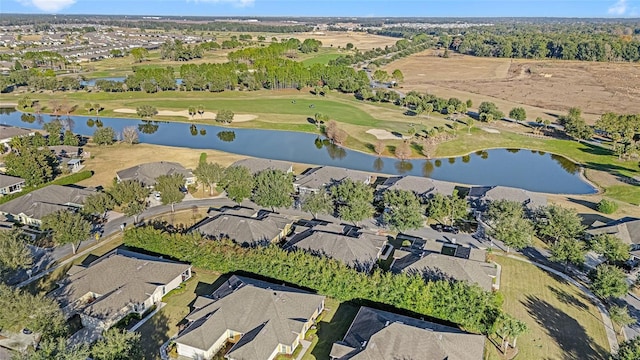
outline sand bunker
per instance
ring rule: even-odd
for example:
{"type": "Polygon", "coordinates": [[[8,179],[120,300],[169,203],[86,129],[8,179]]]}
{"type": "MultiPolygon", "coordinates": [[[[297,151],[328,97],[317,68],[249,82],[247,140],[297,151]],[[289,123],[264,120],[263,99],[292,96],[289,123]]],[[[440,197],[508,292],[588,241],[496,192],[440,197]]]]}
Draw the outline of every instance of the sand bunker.
{"type": "Polygon", "coordinates": [[[480,128],[480,129],[486,132],[494,134],[499,134],[500,132],[499,130],[491,128],[483,127],[480,128]]]}
{"type": "Polygon", "coordinates": [[[378,129],[371,129],[366,131],[366,133],[370,134],[376,137],[377,139],[382,140],[397,140],[402,138],[398,136],[397,136],[386,130],[378,129]]]}
{"type": "MultiPolygon", "coordinates": [[[[189,114],[188,110],[175,111],[165,110],[159,110],[157,116],[179,116],[184,117],[190,119],[192,118],[189,114]]],[[[257,118],[257,115],[245,114],[234,114],[233,122],[244,122],[253,120],[257,118]]],[[[192,119],[209,120],[215,120],[217,113],[206,111],[201,115],[197,113],[192,119]]],[[[115,109],[114,112],[119,113],[136,114],[136,109],[121,108],[123,109],[115,109]]]]}

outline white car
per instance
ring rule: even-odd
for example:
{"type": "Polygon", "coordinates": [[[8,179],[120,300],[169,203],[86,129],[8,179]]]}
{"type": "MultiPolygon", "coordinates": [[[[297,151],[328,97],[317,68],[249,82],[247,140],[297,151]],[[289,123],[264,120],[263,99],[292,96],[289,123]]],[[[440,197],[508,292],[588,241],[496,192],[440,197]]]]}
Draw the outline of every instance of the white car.
{"type": "Polygon", "coordinates": [[[153,197],[156,201],[161,201],[161,196],[160,192],[154,192],[153,197]]]}

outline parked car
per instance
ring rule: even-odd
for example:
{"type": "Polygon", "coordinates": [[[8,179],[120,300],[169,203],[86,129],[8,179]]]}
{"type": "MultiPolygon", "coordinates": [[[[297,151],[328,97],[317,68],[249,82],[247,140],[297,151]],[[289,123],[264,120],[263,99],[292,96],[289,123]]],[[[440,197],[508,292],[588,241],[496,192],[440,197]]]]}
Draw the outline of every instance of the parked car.
{"type": "Polygon", "coordinates": [[[457,234],[459,233],[459,228],[458,228],[454,226],[444,226],[442,231],[450,233],[457,234]]]}
{"type": "Polygon", "coordinates": [[[161,196],[160,192],[154,192],[153,196],[156,201],[161,201],[161,196]]]}

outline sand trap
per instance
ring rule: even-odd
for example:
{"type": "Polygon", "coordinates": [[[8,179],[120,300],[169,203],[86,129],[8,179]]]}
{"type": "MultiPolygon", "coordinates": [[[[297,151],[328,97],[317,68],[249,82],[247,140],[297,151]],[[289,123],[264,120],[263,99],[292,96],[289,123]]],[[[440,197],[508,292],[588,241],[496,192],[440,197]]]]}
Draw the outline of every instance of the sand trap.
{"type": "MultiPolygon", "coordinates": [[[[181,116],[190,119],[192,118],[189,114],[188,110],[175,111],[165,110],[159,110],[157,116],[181,116]]],[[[244,122],[254,120],[258,116],[249,114],[234,114],[233,122],[244,122]]],[[[215,120],[216,114],[217,113],[206,111],[201,115],[197,113],[192,119],[211,120],[215,120]]],[[[120,113],[133,114],[137,114],[135,109],[122,108],[120,109],[115,109],[114,112],[120,113]]]]}
{"type": "Polygon", "coordinates": [[[377,139],[382,140],[394,140],[401,139],[401,137],[397,136],[386,130],[378,129],[370,129],[365,132],[376,137],[377,139]]]}
{"type": "Polygon", "coordinates": [[[499,130],[491,128],[483,127],[480,128],[480,129],[486,132],[494,134],[499,134],[500,132],[499,130]]]}

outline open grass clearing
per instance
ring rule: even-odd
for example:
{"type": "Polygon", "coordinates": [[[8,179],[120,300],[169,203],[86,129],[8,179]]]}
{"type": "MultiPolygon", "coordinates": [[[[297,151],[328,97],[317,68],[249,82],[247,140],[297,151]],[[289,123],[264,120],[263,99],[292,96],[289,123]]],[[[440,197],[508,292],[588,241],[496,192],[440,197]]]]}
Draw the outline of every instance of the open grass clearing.
{"type": "MultiPolygon", "coordinates": [[[[502,266],[501,291],[504,295],[504,303],[503,310],[528,324],[529,331],[518,338],[519,359],[604,359],[608,357],[609,346],[600,314],[597,309],[583,293],[574,286],[530,264],[498,255],[495,261],[502,266]]],[[[498,352],[489,342],[489,359],[500,359],[498,352]]]]}

